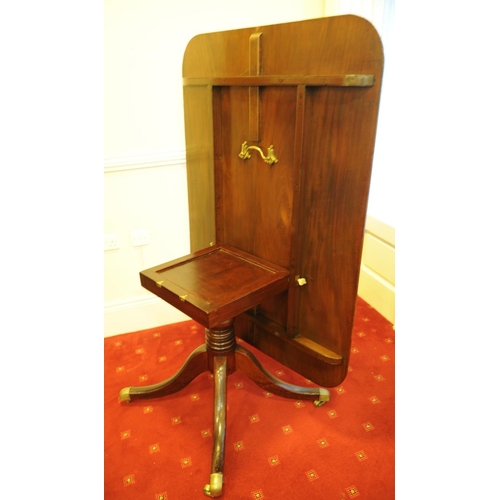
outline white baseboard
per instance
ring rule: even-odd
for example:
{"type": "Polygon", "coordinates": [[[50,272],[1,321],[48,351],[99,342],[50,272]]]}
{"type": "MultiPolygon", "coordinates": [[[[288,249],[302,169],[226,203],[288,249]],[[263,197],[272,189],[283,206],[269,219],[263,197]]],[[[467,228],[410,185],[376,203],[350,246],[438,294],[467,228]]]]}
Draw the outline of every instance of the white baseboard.
{"type": "Polygon", "coordinates": [[[358,289],[358,295],[375,309],[391,323],[395,324],[395,232],[393,228],[369,216],[366,225],[361,268],[358,289]]]}
{"type": "Polygon", "coordinates": [[[105,305],[104,310],[104,336],[108,337],[121,334],[153,328],[165,325],[189,320],[190,318],[175,308],[159,298],[151,297],[119,302],[105,305]]]}

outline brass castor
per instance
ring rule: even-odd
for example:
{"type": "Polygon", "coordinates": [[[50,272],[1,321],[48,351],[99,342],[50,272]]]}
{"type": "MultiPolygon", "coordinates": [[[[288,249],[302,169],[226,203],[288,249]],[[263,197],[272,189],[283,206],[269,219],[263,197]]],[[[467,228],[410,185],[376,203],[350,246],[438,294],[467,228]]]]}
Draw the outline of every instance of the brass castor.
{"type": "Polygon", "coordinates": [[[221,473],[212,473],[210,476],[210,484],[205,485],[203,491],[207,496],[215,498],[221,496],[222,492],[223,474],[221,473]]]}
{"type": "Polygon", "coordinates": [[[324,405],[326,402],[330,400],[330,393],[328,390],[323,388],[319,388],[319,399],[313,402],[315,407],[319,407],[324,405]]]}
{"type": "Polygon", "coordinates": [[[316,400],[318,401],[314,401],[313,403],[315,407],[320,407],[324,405],[327,401],[323,400],[316,400]]]}

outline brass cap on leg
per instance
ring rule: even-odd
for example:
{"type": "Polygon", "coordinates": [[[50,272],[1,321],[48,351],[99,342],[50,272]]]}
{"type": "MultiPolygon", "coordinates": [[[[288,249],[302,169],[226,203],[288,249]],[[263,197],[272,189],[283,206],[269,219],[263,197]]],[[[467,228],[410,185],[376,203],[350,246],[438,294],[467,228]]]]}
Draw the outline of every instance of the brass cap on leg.
{"type": "Polygon", "coordinates": [[[203,490],[206,495],[212,497],[219,497],[222,493],[223,474],[219,472],[220,473],[212,473],[210,476],[210,484],[205,485],[203,490]]]}
{"type": "Polygon", "coordinates": [[[321,388],[319,388],[319,395],[318,400],[317,400],[313,402],[316,407],[318,407],[323,406],[326,402],[330,400],[330,393],[327,389],[321,388]]]}
{"type": "Polygon", "coordinates": [[[119,394],[119,398],[120,402],[129,402],[131,401],[130,390],[131,389],[130,387],[126,387],[121,390],[119,394]]]}
{"type": "Polygon", "coordinates": [[[324,401],[326,402],[330,400],[330,392],[326,389],[323,388],[319,388],[319,401],[324,401]]]}

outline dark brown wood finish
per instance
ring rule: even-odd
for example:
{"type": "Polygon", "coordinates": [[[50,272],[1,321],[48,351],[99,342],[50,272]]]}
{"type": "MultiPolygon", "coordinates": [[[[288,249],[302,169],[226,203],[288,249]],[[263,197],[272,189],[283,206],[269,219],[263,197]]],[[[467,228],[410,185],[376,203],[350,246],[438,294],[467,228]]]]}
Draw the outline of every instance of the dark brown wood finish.
{"type": "Polygon", "coordinates": [[[205,370],[214,376],[214,419],[211,479],[202,491],[211,498],[222,495],[225,439],[227,377],[238,369],[265,390],[286,398],[313,400],[318,407],[331,398],[326,388],[340,384],[347,373],[379,100],[383,60],[380,40],[370,23],[353,15],[195,36],[186,50],[183,71],[189,205],[192,254],[140,272],[141,285],[206,327],[205,344],[194,350],[177,374],[160,383],[139,387],[124,387],[119,394],[120,401],[154,398],[176,393],[205,370]],[[323,387],[302,387],[284,383],[267,371],[247,348],[236,343],[236,335],[323,387]],[[245,156],[245,144],[252,156],[245,156]]]}
{"type": "Polygon", "coordinates": [[[383,65],[383,56],[380,38],[370,23],[358,16],[339,16],[285,24],[206,34],[195,37],[187,46],[183,66],[187,159],[192,250],[196,251],[214,242],[228,244],[287,269],[290,274],[288,290],[264,301],[256,308],[238,316],[235,321],[236,334],[318,384],[330,387],[340,384],[347,372],[352,325],[355,306],[383,65]],[[278,163],[271,165],[265,164],[255,150],[249,160],[239,159],[238,154],[244,140],[265,150],[273,144],[278,163]],[[250,70],[252,38],[258,40],[259,70],[250,70]],[[308,283],[301,287],[294,280],[300,276],[308,283]]]}
{"type": "Polygon", "coordinates": [[[209,329],[213,328],[256,306],[261,302],[287,289],[288,283],[288,270],[226,245],[217,245],[140,272],[140,277],[142,286],[188,315],[209,329]]]}

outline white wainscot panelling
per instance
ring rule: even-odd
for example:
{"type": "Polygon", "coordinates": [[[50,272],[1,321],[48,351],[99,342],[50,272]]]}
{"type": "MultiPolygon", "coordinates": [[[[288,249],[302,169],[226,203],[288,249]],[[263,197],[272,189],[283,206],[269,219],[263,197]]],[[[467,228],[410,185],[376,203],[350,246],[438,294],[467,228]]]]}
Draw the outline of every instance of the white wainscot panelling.
{"type": "Polygon", "coordinates": [[[395,232],[393,228],[373,218],[368,215],[366,225],[358,290],[358,295],[392,323],[395,323],[395,232]]]}
{"type": "Polygon", "coordinates": [[[120,247],[104,252],[104,337],[151,328],[186,320],[189,318],[142,287],[139,276],[140,271],[169,261],[189,253],[189,224],[185,156],[185,151],[165,152],[157,151],[129,155],[106,157],[104,164],[104,233],[116,235],[120,247]],[[139,246],[134,245],[133,235],[139,231],[145,231],[148,237],[148,244],[139,246]]]}

